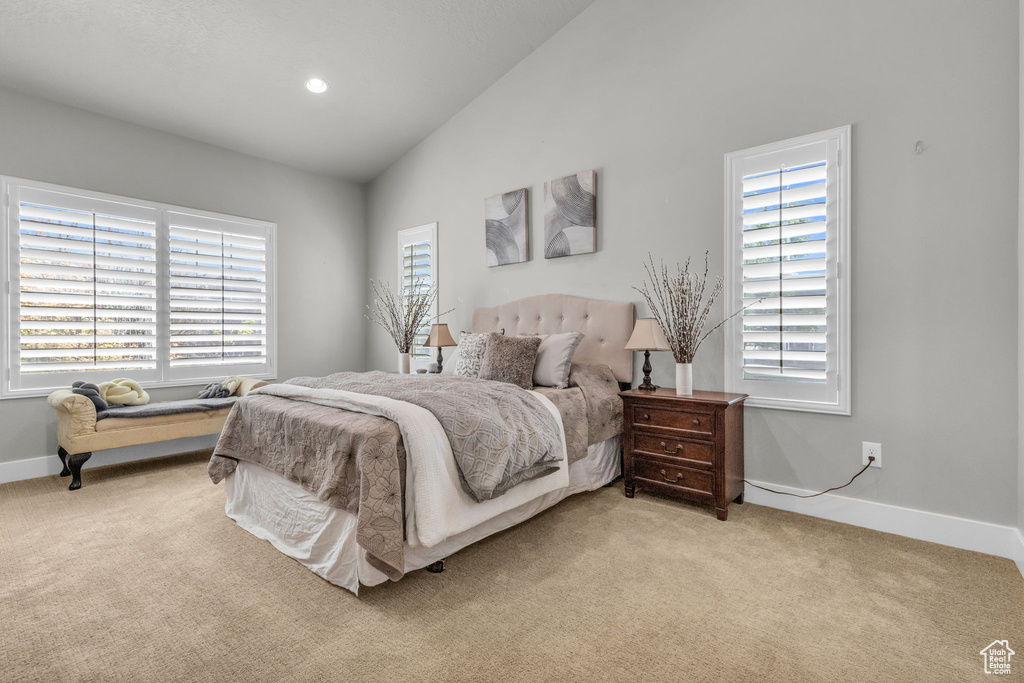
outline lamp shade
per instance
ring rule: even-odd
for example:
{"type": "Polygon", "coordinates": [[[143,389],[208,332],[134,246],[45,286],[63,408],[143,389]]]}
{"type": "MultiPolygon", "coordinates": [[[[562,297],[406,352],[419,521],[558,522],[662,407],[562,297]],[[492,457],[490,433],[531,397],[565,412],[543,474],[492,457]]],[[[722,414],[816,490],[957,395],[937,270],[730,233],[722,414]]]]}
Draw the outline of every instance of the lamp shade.
{"type": "Polygon", "coordinates": [[[446,347],[457,346],[457,342],[455,342],[451,335],[447,324],[432,324],[426,345],[424,346],[431,347],[446,347]]]}
{"type": "Polygon", "coordinates": [[[654,318],[641,318],[636,320],[633,332],[625,347],[628,350],[665,351],[671,349],[661,327],[654,318]]]}

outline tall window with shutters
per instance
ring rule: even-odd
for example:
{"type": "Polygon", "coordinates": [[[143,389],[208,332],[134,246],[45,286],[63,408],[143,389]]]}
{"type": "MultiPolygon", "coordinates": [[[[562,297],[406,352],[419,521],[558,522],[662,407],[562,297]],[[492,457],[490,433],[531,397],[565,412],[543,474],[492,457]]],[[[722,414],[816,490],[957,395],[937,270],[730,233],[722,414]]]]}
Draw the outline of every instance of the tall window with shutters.
{"type": "Polygon", "coordinates": [[[746,309],[726,325],[725,390],[749,394],[747,405],[842,414],[850,414],[849,251],[850,163],[849,126],[726,155],[726,309],[746,309]]]}
{"type": "Polygon", "coordinates": [[[187,376],[202,368],[229,368],[245,375],[268,362],[268,308],[267,235],[261,227],[234,221],[168,211],[169,231],[169,366],[172,375],[187,376]]]}
{"type": "Polygon", "coordinates": [[[3,178],[6,300],[5,332],[0,341],[5,358],[1,396],[36,395],[81,380],[97,382],[127,376],[151,386],[205,382],[231,374],[274,376],[272,289],[272,224],[211,214],[18,179],[3,178]]]}
{"type": "MultiPolygon", "coordinates": [[[[398,236],[399,283],[402,292],[407,294],[415,291],[421,293],[428,291],[436,283],[437,271],[437,223],[426,225],[399,231],[398,236]]],[[[431,361],[431,349],[423,345],[427,342],[430,329],[430,321],[417,332],[411,353],[413,364],[424,367],[431,361]]],[[[432,317],[437,314],[437,302],[435,301],[432,317]]]]}

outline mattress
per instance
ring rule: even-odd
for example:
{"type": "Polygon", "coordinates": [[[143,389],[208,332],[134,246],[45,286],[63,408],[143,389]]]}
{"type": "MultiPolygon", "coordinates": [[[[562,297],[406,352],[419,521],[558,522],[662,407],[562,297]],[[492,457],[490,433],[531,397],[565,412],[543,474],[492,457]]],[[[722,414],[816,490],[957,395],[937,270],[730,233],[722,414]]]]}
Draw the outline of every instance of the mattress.
{"type": "MultiPolygon", "coordinates": [[[[343,509],[327,505],[297,484],[255,464],[240,461],[236,470],[225,479],[226,513],[243,528],[332,583],[358,594],[359,584],[371,586],[383,583],[388,577],[367,563],[366,552],[356,542],[356,516],[343,509]]],[[[405,572],[420,569],[490,535],[520,523],[573,494],[597,489],[615,479],[620,473],[621,436],[616,436],[588,447],[586,456],[568,466],[568,484],[533,494],[487,519],[430,547],[405,547],[405,572]]],[[[535,481],[555,480],[555,474],[535,481]]],[[[506,496],[514,494],[522,485],[508,492],[506,496]]]]}

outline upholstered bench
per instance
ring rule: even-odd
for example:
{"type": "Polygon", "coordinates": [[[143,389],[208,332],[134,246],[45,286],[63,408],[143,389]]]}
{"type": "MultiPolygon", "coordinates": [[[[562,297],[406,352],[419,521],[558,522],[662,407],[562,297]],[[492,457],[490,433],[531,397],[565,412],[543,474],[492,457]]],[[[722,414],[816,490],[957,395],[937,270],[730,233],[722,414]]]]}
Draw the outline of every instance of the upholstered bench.
{"type": "Polygon", "coordinates": [[[181,438],[219,433],[235,400],[267,382],[250,378],[241,378],[241,383],[232,397],[217,399],[190,399],[155,403],[139,406],[113,408],[98,416],[96,408],[91,399],[68,390],[57,390],[49,395],[48,401],[58,412],[58,454],[63,466],[60,476],[72,476],[69,491],[81,488],[81,468],[94,451],[159,442],[181,438]]]}

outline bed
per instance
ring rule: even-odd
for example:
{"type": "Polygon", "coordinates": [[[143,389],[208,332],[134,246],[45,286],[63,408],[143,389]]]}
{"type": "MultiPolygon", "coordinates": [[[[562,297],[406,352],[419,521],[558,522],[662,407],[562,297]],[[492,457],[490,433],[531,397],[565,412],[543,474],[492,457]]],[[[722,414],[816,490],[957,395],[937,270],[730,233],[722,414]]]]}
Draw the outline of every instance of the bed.
{"type": "Polygon", "coordinates": [[[437,564],[463,547],[524,521],[573,494],[600,488],[620,475],[622,416],[618,388],[632,379],[632,353],[624,349],[635,320],[634,304],[603,302],[563,295],[540,295],[474,311],[471,332],[511,335],[581,332],[567,389],[535,387],[533,392],[496,382],[447,375],[399,376],[382,373],[339,373],[323,378],[298,378],[263,388],[236,404],[210,461],[210,478],[225,485],[227,515],[244,528],[332,583],[358,594],[358,588],[400,579],[404,573],[437,564]],[[493,449],[495,463],[479,463],[493,449]]]}

